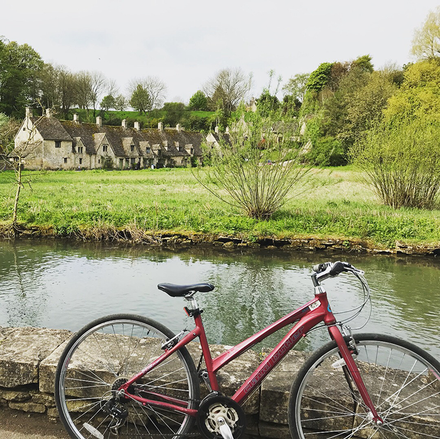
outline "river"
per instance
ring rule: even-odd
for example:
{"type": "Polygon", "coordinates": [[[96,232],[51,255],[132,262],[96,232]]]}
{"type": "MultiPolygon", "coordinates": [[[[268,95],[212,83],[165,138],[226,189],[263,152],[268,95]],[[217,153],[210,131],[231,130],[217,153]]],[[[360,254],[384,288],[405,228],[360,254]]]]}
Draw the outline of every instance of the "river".
{"type": "MultiPolygon", "coordinates": [[[[184,305],[183,299],[169,297],[155,287],[160,282],[183,283],[210,282],[216,287],[212,293],[199,293],[198,302],[204,310],[203,317],[210,343],[235,344],[288,312],[305,303],[313,297],[313,288],[310,280],[311,268],[314,264],[330,260],[346,260],[364,271],[371,288],[371,318],[369,306],[350,324],[353,329],[391,334],[414,342],[440,359],[440,258],[323,253],[317,252],[302,253],[277,250],[222,250],[211,248],[161,249],[144,246],[116,246],[55,240],[51,241],[0,241],[0,326],[32,326],[76,330],[95,318],[108,314],[122,312],[142,314],[158,320],[175,331],[191,325],[182,309],[184,305]]],[[[349,311],[363,302],[363,291],[355,277],[345,274],[325,282],[334,312],[349,311]]],[[[329,339],[324,328],[311,333],[297,348],[308,350],[313,349],[329,339]]],[[[277,338],[273,336],[265,342],[265,346],[274,346],[277,338]]],[[[346,317],[353,314],[349,312],[339,316],[346,317]]]]}

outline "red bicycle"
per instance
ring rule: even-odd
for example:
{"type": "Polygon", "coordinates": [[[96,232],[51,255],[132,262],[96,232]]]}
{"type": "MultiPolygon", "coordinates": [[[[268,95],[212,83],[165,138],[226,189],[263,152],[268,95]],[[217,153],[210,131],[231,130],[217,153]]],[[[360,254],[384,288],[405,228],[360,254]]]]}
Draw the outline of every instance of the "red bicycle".
{"type": "Polygon", "coordinates": [[[111,315],[91,322],[72,337],[60,358],[56,374],[55,397],[61,420],[72,439],[104,439],[118,435],[133,438],[182,437],[200,434],[206,438],[238,439],[244,434],[246,422],[242,405],[262,381],[307,332],[320,325],[326,325],[331,341],[307,358],[292,384],[288,410],[290,431],[293,438],[440,438],[440,363],[430,355],[413,344],[390,336],[373,334],[352,334],[346,322],[336,319],[321,282],[344,272],[352,273],[362,282],[365,301],[354,313],[359,313],[370,298],[369,288],[362,271],[345,262],[318,264],[311,276],[315,291],[314,299],[215,358],[211,355],[195,294],[211,292],[215,287],[208,283],[188,285],[159,284],[158,288],[171,296],[187,300],[186,313],[194,319],[195,326],[176,335],[156,321],[141,316],[121,314],[111,315]],[[216,374],[220,369],[264,339],[287,325],[293,326],[230,398],[221,393],[216,374]],[[200,340],[201,356],[197,369],[186,347],[196,339],[200,340]],[[200,382],[204,382],[208,388],[207,396],[200,398],[200,382]]]}

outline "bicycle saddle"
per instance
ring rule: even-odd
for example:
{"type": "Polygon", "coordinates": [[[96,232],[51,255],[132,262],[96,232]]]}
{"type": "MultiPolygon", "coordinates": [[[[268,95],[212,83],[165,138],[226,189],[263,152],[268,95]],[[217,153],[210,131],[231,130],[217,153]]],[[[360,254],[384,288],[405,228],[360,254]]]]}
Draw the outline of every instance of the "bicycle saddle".
{"type": "Polygon", "coordinates": [[[180,285],[168,283],[162,283],[157,285],[158,289],[159,289],[165,292],[169,295],[173,297],[182,297],[190,293],[195,292],[207,292],[211,291],[215,288],[214,285],[207,283],[201,283],[186,285],[180,285]]]}

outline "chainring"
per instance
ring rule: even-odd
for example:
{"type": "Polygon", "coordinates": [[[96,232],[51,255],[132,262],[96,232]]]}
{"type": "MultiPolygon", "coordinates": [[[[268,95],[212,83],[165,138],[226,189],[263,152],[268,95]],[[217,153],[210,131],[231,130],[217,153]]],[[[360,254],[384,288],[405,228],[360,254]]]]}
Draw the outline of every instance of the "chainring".
{"type": "Polygon", "coordinates": [[[198,427],[204,438],[209,439],[222,439],[222,435],[220,433],[220,426],[219,419],[221,418],[225,420],[232,432],[234,439],[237,439],[241,437],[245,431],[246,425],[246,420],[244,412],[240,405],[230,398],[217,393],[212,393],[203,399],[199,406],[197,418],[198,427]]]}

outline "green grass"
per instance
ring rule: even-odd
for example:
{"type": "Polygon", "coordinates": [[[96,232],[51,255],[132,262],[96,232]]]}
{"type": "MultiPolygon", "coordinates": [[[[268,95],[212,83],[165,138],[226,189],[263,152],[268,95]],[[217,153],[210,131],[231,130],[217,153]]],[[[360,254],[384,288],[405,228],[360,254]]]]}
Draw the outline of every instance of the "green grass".
{"type": "MultiPolygon", "coordinates": [[[[359,173],[350,167],[331,170],[314,171],[303,193],[296,195],[294,190],[285,206],[268,221],[259,221],[245,217],[242,213],[221,202],[199,185],[189,169],[166,169],[131,171],[89,171],[75,172],[63,171],[42,173],[24,172],[31,182],[22,189],[19,210],[19,222],[26,226],[53,227],[56,233],[63,234],[79,231],[105,231],[109,229],[149,230],[154,232],[169,231],[184,233],[226,234],[237,236],[250,241],[263,237],[291,238],[300,237],[355,239],[366,240],[377,246],[394,247],[397,240],[408,244],[435,245],[440,244],[440,211],[407,209],[393,210],[379,204],[374,195],[363,182],[359,173]]],[[[0,172],[0,221],[7,225],[11,219],[15,191],[13,171],[0,172]]]]}

